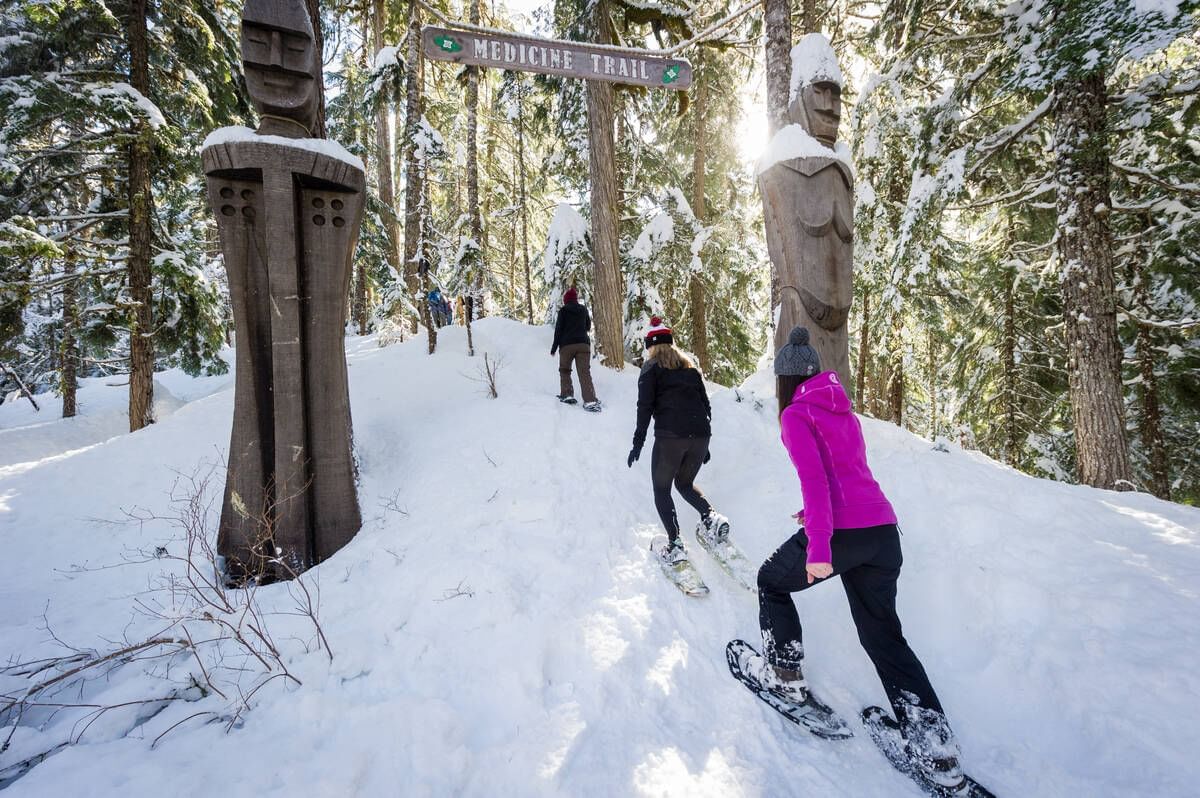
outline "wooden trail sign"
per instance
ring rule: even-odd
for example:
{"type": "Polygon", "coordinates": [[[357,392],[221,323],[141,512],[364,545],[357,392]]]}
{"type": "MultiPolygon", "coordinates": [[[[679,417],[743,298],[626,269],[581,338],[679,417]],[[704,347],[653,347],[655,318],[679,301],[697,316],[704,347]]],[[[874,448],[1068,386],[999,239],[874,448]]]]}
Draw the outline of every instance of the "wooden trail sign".
{"type": "Polygon", "coordinates": [[[688,90],[692,80],[692,68],[687,60],[662,57],[649,50],[614,49],[575,41],[545,39],[514,34],[455,30],[426,25],[422,32],[423,51],[426,57],[436,60],[486,67],[524,71],[676,90],[688,90]]]}

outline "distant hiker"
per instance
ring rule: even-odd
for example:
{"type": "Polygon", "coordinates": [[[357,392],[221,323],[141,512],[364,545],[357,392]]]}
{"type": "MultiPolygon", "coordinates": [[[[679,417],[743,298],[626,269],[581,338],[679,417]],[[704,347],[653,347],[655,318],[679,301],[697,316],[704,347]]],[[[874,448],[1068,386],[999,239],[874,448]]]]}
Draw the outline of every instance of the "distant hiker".
{"type": "Polygon", "coordinates": [[[442,296],[439,289],[435,288],[428,293],[428,303],[432,320],[435,327],[441,327],[445,326],[442,296]]]}
{"type": "Polygon", "coordinates": [[[701,374],[684,354],[673,345],[672,331],[657,317],[653,317],[645,339],[647,357],[638,381],[637,423],[627,463],[630,468],[639,459],[651,417],[655,420],[655,440],[651,457],[652,487],[656,508],[668,537],[667,545],[656,552],[668,565],[687,559],[686,548],[679,534],[680,530],[671,491],[672,483],[686,501],[701,514],[701,526],[723,537],[728,534],[728,519],[716,513],[703,494],[693,483],[702,465],[709,461],[711,407],[701,374]]]}
{"type": "Polygon", "coordinates": [[[558,310],[553,341],[550,351],[552,356],[557,352],[559,356],[560,390],[557,399],[566,404],[575,404],[571,373],[573,363],[577,371],[585,410],[599,413],[601,405],[596,396],[590,372],[590,339],[591,319],[586,307],[579,303],[577,290],[571,286],[564,294],[562,307],[558,310]]]}
{"type": "Polygon", "coordinates": [[[870,471],[861,426],[836,372],[821,371],[818,353],[809,344],[808,330],[797,326],[777,354],[774,365],[782,440],[799,476],[803,500],[802,527],[765,561],[758,574],[760,621],[765,656],[751,656],[744,665],[769,692],[794,703],[803,703],[809,694],[802,670],[804,654],[801,624],[791,595],[833,575],[840,575],[861,644],[875,666],[904,737],[906,753],[927,780],[949,788],[965,780],[958,761],[959,749],[939,701],[922,665],[903,636],[895,605],[902,558],[896,513],[870,471]]]}

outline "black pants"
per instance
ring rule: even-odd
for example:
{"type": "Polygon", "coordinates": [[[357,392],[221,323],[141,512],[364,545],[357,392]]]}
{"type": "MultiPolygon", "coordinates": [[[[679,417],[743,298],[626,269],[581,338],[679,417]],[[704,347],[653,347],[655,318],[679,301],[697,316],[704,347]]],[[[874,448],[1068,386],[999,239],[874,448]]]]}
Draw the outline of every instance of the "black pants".
{"type": "Polygon", "coordinates": [[[712,507],[703,495],[693,484],[708,451],[709,438],[680,438],[656,437],[651,456],[651,471],[655,505],[668,536],[673,542],[679,535],[679,526],[671,493],[672,482],[684,499],[705,518],[712,513],[712,507]]]}
{"type": "MultiPolygon", "coordinates": [[[[942,713],[942,707],[922,665],[904,638],[896,611],[897,580],[901,569],[902,558],[897,525],[889,524],[870,528],[836,531],[831,542],[833,574],[840,575],[861,644],[873,663],[898,719],[903,722],[905,707],[912,704],[942,713]]],[[[806,569],[808,539],[802,528],[766,560],[758,572],[760,622],[767,660],[782,668],[799,670],[803,657],[802,628],[791,594],[822,583],[827,579],[808,584],[806,569]]]]}

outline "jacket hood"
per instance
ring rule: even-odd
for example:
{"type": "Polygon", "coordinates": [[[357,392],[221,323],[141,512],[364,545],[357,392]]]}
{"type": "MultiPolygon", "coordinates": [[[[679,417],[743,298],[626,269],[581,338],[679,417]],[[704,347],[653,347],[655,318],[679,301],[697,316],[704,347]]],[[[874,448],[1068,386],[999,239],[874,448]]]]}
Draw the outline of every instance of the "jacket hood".
{"type": "Polygon", "coordinates": [[[793,396],[792,405],[801,404],[811,407],[817,407],[831,413],[846,414],[852,412],[852,403],[835,371],[824,371],[810,378],[798,386],[793,396]]]}

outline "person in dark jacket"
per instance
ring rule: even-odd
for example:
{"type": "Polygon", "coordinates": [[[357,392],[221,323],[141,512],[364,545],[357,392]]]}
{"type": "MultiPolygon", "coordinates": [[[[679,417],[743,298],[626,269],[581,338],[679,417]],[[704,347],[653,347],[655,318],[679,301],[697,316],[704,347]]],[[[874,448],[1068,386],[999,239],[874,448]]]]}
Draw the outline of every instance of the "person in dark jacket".
{"type": "Polygon", "coordinates": [[[728,520],[715,512],[701,491],[695,487],[694,481],[702,465],[709,460],[711,407],[701,374],[684,354],[674,347],[672,332],[658,317],[653,317],[644,342],[649,353],[638,380],[637,424],[628,461],[629,468],[639,459],[651,418],[655,420],[655,440],[651,458],[652,485],[656,508],[668,537],[667,545],[656,553],[669,565],[687,559],[686,548],[679,534],[679,524],[671,492],[672,483],[687,502],[700,513],[701,521],[696,534],[710,534],[718,538],[728,534],[728,520]]]}
{"type": "Polygon", "coordinates": [[[564,303],[557,313],[553,343],[550,352],[552,356],[557,352],[559,356],[560,391],[557,399],[566,404],[575,404],[571,373],[573,363],[577,371],[585,410],[598,413],[602,407],[596,396],[590,372],[590,339],[591,319],[586,307],[579,303],[577,290],[572,286],[564,293],[564,303]]]}

